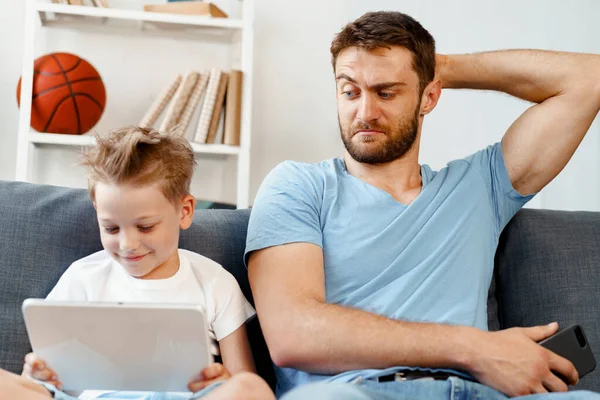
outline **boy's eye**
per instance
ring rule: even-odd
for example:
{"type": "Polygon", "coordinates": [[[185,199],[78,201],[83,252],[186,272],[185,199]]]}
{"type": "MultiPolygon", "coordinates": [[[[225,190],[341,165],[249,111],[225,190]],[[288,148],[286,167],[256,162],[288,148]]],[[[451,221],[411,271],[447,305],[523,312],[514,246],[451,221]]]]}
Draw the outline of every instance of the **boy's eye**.
{"type": "Polygon", "coordinates": [[[147,232],[151,231],[154,227],[156,225],[150,225],[146,226],[138,226],[138,229],[142,232],[147,232]]]}
{"type": "Polygon", "coordinates": [[[106,232],[110,234],[116,233],[118,231],[118,227],[104,227],[105,231],[106,232]]]}

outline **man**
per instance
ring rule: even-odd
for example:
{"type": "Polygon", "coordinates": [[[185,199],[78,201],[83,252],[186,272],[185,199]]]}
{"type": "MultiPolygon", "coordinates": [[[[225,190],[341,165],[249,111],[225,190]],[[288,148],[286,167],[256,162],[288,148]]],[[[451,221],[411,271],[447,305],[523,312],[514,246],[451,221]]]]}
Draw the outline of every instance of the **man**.
{"type": "MultiPolygon", "coordinates": [[[[472,398],[478,394],[491,399],[568,390],[567,383],[576,384],[579,376],[572,363],[535,343],[557,332],[557,324],[487,333],[486,301],[499,234],[515,213],[562,170],[578,146],[600,108],[600,56],[594,55],[522,50],[446,56],[436,54],[433,38],[416,20],[398,12],[368,13],[345,27],[334,39],[331,50],[337,89],[338,118],[345,151],[344,158],[313,164],[286,162],[273,169],[259,190],[250,220],[246,256],[257,312],[276,368],[279,395],[304,383],[336,381],[290,392],[289,398],[328,397],[349,399],[412,398],[472,398]],[[437,104],[442,88],[465,88],[501,91],[536,104],[516,120],[500,142],[436,172],[417,162],[424,118],[437,104]]],[[[600,395],[580,392],[555,396],[596,398],[600,395]]]]}

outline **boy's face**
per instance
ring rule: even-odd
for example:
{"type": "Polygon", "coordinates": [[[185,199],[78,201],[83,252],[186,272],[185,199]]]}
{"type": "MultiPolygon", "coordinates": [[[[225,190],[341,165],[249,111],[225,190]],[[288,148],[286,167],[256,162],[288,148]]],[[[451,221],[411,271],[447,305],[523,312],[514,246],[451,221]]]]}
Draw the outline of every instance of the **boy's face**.
{"type": "Polygon", "coordinates": [[[176,206],[166,198],[159,188],[158,184],[136,187],[129,185],[99,183],[95,186],[95,206],[100,229],[101,239],[104,249],[133,277],[145,279],[163,279],[173,276],[179,268],[178,245],[180,229],[186,229],[191,225],[194,209],[194,198],[188,195],[176,206]]]}

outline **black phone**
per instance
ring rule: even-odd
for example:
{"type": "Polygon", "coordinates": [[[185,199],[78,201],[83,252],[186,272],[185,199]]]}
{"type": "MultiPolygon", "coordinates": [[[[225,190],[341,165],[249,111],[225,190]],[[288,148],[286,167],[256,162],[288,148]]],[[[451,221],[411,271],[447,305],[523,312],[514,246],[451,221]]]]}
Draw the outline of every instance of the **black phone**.
{"type": "Polygon", "coordinates": [[[593,371],[596,366],[596,362],[592,350],[582,327],[576,324],[568,327],[539,342],[540,345],[557,354],[562,357],[567,359],[573,363],[579,374],[580,378],[593,371]]]}

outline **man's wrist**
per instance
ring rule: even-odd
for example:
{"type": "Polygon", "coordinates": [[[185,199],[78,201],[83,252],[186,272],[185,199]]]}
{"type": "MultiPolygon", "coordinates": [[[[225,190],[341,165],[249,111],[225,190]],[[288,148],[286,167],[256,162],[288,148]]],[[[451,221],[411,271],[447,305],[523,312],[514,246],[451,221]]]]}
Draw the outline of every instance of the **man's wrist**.
{"type": "Polygon", "coordinates": [[[455,368],[464,371],[470,371],[472,370],[478,356],[478,351],[482,338],[485,332],[473,327],[465,326],[459,326],[454,331],[454,337],[450,344],[450,357],[455,368]]]}
{"type": "Polygon", "coordinates": [[[447,79],[447,70],[449,61],[449,57],[448,55],[436,53],[435,60],[436,64],[435,79],[439,79],[442,83],[442,88],[447,87],[445,83],[447,79]]]}

